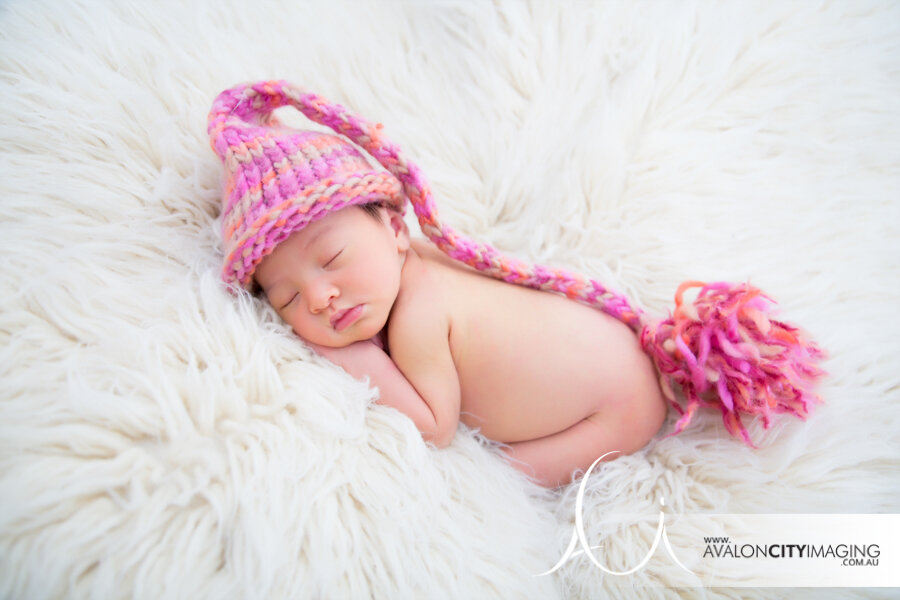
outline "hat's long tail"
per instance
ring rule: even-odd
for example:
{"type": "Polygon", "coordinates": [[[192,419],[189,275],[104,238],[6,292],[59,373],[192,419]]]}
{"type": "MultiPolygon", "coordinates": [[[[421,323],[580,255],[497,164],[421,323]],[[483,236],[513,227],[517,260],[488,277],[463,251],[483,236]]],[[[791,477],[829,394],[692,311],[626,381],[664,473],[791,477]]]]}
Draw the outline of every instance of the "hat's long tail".
{"type": "Polygon", "coordinates": [[[222,93],[217,99],[210,113],[209,126],[211,137],[215,139],[215,130],[223,128],[229,118],[263,121],[278,107],[291,105],[312,121],[325,125],[363,148],[402,183],[406,195],[411,202],[423,233],[445,253],[455,259],[502,280],[533,288],[561,292],[569,297],[599,308],[631,326],[637,332],[640,328],[640,317],[623,296],[613,293],[597,282],[568,271],[532,265],[506,256],[487,244],[480,243],[460,234],[440,220],[429,184],[417,166],[407,159],[401,150],[382,135],[380,123],[373,124],[351,113],[345,108],[283,81],[265,81],[239,86],[222,93]]]}

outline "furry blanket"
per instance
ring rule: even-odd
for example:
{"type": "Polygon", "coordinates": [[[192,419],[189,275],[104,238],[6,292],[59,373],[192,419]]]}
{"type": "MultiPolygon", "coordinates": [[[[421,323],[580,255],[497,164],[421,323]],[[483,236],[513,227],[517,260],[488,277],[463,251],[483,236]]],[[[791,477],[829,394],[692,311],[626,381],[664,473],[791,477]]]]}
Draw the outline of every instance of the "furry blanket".
{"type": "MultiPolygon", "coordinates": [[[[830,353],[821,404],[806,423],[786,417],[769,430],[751,423],[756,452],[726,434],[717,413],[705,411],[678,437],[660,437],[642,451],[605,465],[587,481],[584,511],[586,532],[612,570],[639,562],[652,541],[661,497],[669,519],[685,513],[900,513],[900,369],[900,260],[900,7],[892,2],[563,3],[541,2],[189,2],[7,0],[0,8],[0,354],[0,596],[7,598],[84,597],[407,598],[782,597],[787,590],[689,589],[663,553],[628,578],[607,576],[581,555],[550,576],[534,577],[560,559],[573,530],[577,485],[552,493],[528,483],[479,433],[462,428],[449,449],[427,447],[407,417],[373,403],[377,393],[311,352],[260,301],[229,295],[219,283],[218,204],[221,168],[205,137],[206,113],[217,92],[240,81],[272,77],[294,81],[375,121],[424,169],[446,222],[519,258],[586,272],[662,316],[682,279],[750,281],[778,300],[784,317],[803,326],[830,353]]],[[[839,597],[876,595],[858,589],[839,597]]]]}

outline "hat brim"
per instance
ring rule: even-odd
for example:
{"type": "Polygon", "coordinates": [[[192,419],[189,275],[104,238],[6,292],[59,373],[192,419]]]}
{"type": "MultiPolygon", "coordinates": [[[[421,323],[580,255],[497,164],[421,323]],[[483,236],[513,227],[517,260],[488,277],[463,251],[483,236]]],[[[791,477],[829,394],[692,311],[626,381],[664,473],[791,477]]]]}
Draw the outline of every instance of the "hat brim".
{"type": "Polygon", "coordinates": [[[239,223],[231,236],[225,236],[225,257],[221,278],[228,284],[237,285],[248,290],[252,287],[254,270],[258,264],[291,234],[301,230],[311,223],[346,207],[382,201],[392,208],[402,213],[405,207],[405,199],[400,182],[392,174],[382,171],[358,172],[324,179],[273,205],[267,207],[254,221],[239,223]]]}

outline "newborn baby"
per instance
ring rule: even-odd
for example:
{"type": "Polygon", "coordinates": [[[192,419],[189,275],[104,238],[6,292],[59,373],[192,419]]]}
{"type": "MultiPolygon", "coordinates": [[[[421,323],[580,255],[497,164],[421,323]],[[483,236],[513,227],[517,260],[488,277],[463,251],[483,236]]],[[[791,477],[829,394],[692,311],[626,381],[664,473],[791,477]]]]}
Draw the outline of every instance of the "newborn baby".
{"type": "Polygon", "coordinates": [[[819,400],[811,388],[823,373],[816,364],[825,353],[798,328],[771,316],[771,300],[750,284],[685,282],[677,289],[675,310],[661,320],[649,321],[623,297],[594,280],[568,271],[523,263],[465,237],[440,221],[429,185],[417,167],[373,125],[337,105],[283,81],[261,81],[232,87],[218,95],[207,118],[211,145],[226,167],[221,221],[224,250],[223,279],[227,285],[248,290],[258,286],[286,322],[315,349],[357,377],[369,377],[380,390],[381,402],[408,414],[426,440],[441,448],[451,443],[460,421],[502,444],[515,466],[545,486],[563,485],[609,452],[629,453],[645,445],[658,430],[666,414],[664,398],[682,414],[673,431],[682,431],[702,404],[720,409],[727,431],[753,445],[741,416],[760,417],[767,428],[774,413],[789,413],[805,419],[810,406],[819,400]],[[285,127],[273,112],[286,105],[341,135],[285,127]],[[411,204],[429,242],[411,239],[401,214],[411,204]],[[374,169],[351,140],[388,170],[374,169]],[[686,409],[675,399],[673,384],[683,391],[686,409]],[[693,301],[684,292],[698,288],[693,301]]]}
{"type": "Polygon", "coordinates": [[[557,295],[498,281],[447,257],[428,241],[412,239],[400,213],[379,202],[337,210],[291,234],[257,264],[254,279],[281,317],[320,353],[359,378],[368,376],[380,392],[380,402],[409,415],[425,439],[442,448],[451,443],[460,421],[492,439],[507,444],[504,449],[515,466],[546,487],[568,484],[575,469],[586,470],[601,454],[616,450],[627,454],[644,446],[660,428],[667,410],[653,365],[629,327],[604,313],[557,295]]]}

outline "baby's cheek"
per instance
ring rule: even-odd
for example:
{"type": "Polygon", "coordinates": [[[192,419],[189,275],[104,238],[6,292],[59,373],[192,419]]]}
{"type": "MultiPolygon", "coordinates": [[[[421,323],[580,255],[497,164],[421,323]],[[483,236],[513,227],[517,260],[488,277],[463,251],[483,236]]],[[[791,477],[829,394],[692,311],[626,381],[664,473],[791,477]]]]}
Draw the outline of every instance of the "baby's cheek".
{"type": "Polygon", "coordinates": [[[285,319],[286,323],[291,326],[293,333],[306,341],[317,343],[320,342],[319,337],[316,333],[305,320],[294,315],[288,315],[285,319]]]}

